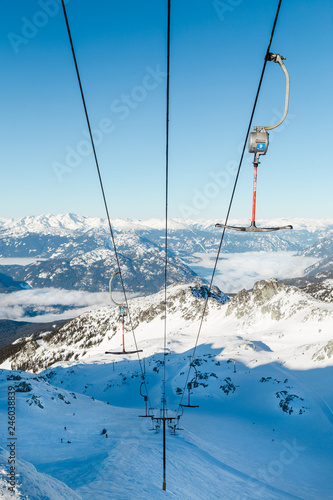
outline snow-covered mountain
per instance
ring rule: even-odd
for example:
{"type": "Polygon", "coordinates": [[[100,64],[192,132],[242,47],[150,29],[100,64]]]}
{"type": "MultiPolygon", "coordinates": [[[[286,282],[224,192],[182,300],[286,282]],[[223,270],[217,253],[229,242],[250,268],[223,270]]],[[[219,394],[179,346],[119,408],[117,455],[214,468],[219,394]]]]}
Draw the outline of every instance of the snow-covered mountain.
{"type": "Polygon", "coordinates": [[[325,276],[325,273],[328,273],[333,271],[333,257],[332,255],[328,255],[328,256],[320,260],[311,266],[305,269],[305,272],[306,276],[314,276],[318,275],[321,278],[325,276]]]}
{"type": "MultiPolygon", "coordinates": [[[[12,276],[17,280],[22,280],[34,288],[61,288],[71,290],[84,290],[90,292],[106,291],[113,271],[117,268],[114,252],[108,248],[109,244],[105,242],[106,247],[94,246],[92,240],[92,249],[86,247],[87,251],[83,251],[82,246],[79,242],[75,243],[76,251],[71,251],[67,256],[63,245],[56,249],[51,258],[40,260],[28,265],[23,265],[0,266],[0,270],[12,276]]],[[[164,281],[164,272],[165,258],[163,248],[136,235],[127,235],[123,237],[116,237],[119,259],[127,291],[135,293],[152,293],[162,288],[164,281]]],[[[188,266],[177,257],[169,253],[168,264],[168,284],[175,282],[191,282],[197,276],[188,266]]],[[[115,281],[114,290],[120,290],[120,284],[115,281]]]]}
{"type": "MultiPolygon", "coordinates": [[[[92,292],[107,290],[112,271],[116,269],[116,260],[107,231],[98,227],[95,232],[90,229],[90,225],[76,225],[74,229],[69,223],[65,228],[64,224],[42,226],[45,233],[41,232],[40,224],[24,226],[19,225],[19,230],[15,229],[11,235],[3,235],[0,244],[3,257],[39,256],[38,260],[27,265],[0,265],[0,271],[10,276],[16,280],[24,281],[34,288],[52,287],[73,290],[84,290],[92,292]]],[[[127,285],[127,292],[144,293],[152,293],[162,288],[164,281],[164,266],[165,262],[164,249],[161,245],[153,242],[131,230],[127,233],[117,232],[115,239],[119,256],[123,277],[127,285]]],[[[197,275],[183,262],[170,251],[168,265],[168,284],[175,282],[191,282],[197,275]]],[[[115,291],[120,284],[115,283],[115,291]]]]}
{"type": "Polygon", "coordinates": [[[314,244],[307,249],[302,252],[302,256],[312,256],[318,258],[317,262],[311,266],[305,269],[304,274],[307,276],[314,276],[322,273],[326,273],[333,270],[333,237],[325,237],[320,239],[314,244]]]}
{"type": "MultiPolygon", "coordinates": [[[[5,235],[12,235],[21,236],[33,233],[37,233],[55,235],[66,235],[68,231],[85,233],[93,229],[102,230],[108,233],[108,225],[107,220],[102,218],[85,216],[70,213],[57,215],[48,214],[37,216],[28,216],[20,218],[0,218],[0,225],[1,233],[5,235]]],[[[310,234],[316,232],[315,240],[319,234],[323,237],[332,234],[333,230],[333,219],[283,219],[265,220],[263,219],[258,221],[258,225],[267,226],[275,226],[284,225],[288,223],[292,224],[296,231],[303,231],[310,234]]],[[[112,224],[116,231],[121,231],[125,232],[141,230],[144,231],[164,231],[165,223],[163,219],[147,219],[143,220],[121,219],[113,219],[112,224]]],[[[169,219],[168,227],[170,231],[189,229],[215,232],[214,225],[222,220],[210,219],[199,219],[195,220],[187,219],[169,219]]],[[[246,225],[247,219],[230,219],[230,224],[235,225],[246,225]]],[[[288,232],[290,237],[292,232],[288,232]]]]}
{"type": "Polygon", "coordinates": [[[333,255],[333,237],[323,237],[325,238],[321,238],[308,248],[301,253],[305,256],[314,256],[323,259],[333,255]]]}
{"type": "MultiPolygon", "coordinates": [[[[69,214],[55,216],[47,215],[9,219],[0,218],[0,254],[4,257],[14,256],[23,257],[31,256],[46,257],[52,257],[59,247],[58,257],[64,255],[70,256],[75,248],[66,242],[69,236],[75,240],[81,236],[86,237],[76,242],[82,245],[81,253],[85,253],[85,244],[91,246],[101,244],[109,240],[109,229],[106,219],[69,214]],[[89,241],[93,234],[98,239],[93,242],[89,241]]],[[[308,220],[296,219],[290,220],[278,219],[276,220],[258,220],[258,225],[267,226],[284,225],[288,223],[292,223],[295,230],[269,234],[255,234],[226,233],[224,248],[226,252],[240,252],[256,250],[304,250],[318,240],[333,235],[333,219],[318,219],[308,220]]],[[[176,254],[180,256],[188,255],[204,249],[208,251],[217,245],[220,239],[221,230],[215,228],[215,224],[221,220],[197,220],[169,219],[168,228],[170,235],[170,249],[176,254]]],[[[114,219],[112,224],[116,234],[135,234],[143,237],[160,246],[164,238],[165,224],[164,219],[132,220],[114,219]]],[[[248,220],[244,219],[229,220],[232,225],[248,225],[248,220]]]]}
{"type": "MultiPolygon", "coordinates": [[[[227,324],[229,329],[232,320],[232,331],[231,336],[242,331],[241,338],[250,336],[254,325],[260,325],[260,331],[264,331],[267,338],[277,335],[280,339],[280,332],[287,328],[288,336],[292,333],[293,342],[308,324],[310,332],[314,329],[321,332],[316,341],[312,334],[308,340],[303,332],[300,345],[304,348],[304,342],[310,342],[307,346],[307,357],[310,361],[316,357],[319,344],[321,350],[331,338],[333,330],[327,327],[332,326],[333,316],[333,304],[327,304],[294,287],[289,286],[272,279],[256,283],[251,292],[242,290],[229,301],[228,297],[217,289],[208,300],[207,322],[212,325],[215,332],[218,328],[216,324],[220,324],[220,338],[230,337],[223,332],[223,324],[227,324]],[[325,329],[325,335],[319,327],[322,323],[325,329]]],[[[32,339],[25,342],[22,347],[10,362],[10,368],[38,372],[60,361],[77,361],[89,358],[96,349],[101,353],[109,348],[117,350],[121,344],[121,338],[116,333],[119,328],[117,308],[104,307],[96,311],[88,312],[69,322],[61,328],[38,340],[32,339]]],[[[190,330],[190,334],[181,334],[190,337],[194,335],[194,324],[199,321],[207,288],[206,286],[177,284],[168,288],[167,310],[169,323],[176,326],[169,333],[170,349],[173,349],[173,339],[178,337],[180,330],[190,330]]],[[[164,314],[164,291],[144,298],[131,299],[130,304],[131,321],[139,339],[143,337],[143,343],[149,345],[151,338],[147,339],[146,330],[148,324],[156,340],[164,314]]],[[[128,326],[127,336],[129,344],[134,343],[128,326]]],[[[148,355],[155,351],[156,346],[148,349],[148,355]]],[[[236,352],[227,353],[232,356],[240,353],[237,347],[236,352]]],[[[291,359],[297,357],[295,352],[290,352],[291,359]]],[[[270,361],[278,359],[272,354],[270,361]]],[[[247,348],[245,340],[241,347],[247,348]]],[[[284,342],[279,341],[279,350],[284,342]]],[[[185,338],[181,343],[183,348],[185,338]]]]}
{"type": "Polygon", "coordinates": [[[325,302],[333,302],[333,279],[326,279],[318,283],[312,283],[308,284],[302,288],[305,292],[318,299],[325,302]]]}
{"type": "MultiPolygon", "coordinates": [[[[68,214],[55,216],[47,215],[14,219],[0,219],[0,258],[29,258],[36,260],[26,265],[0,265],[0,273],[33,288],[48,287],[91,291],[107,291],[108,280],[115,267],[114,253],[110,240],[108,225],[105,219],[68,214]]],[[[154,293],[162,288],[164,276],[164,221],[159,219],[143,220],[118,220],[113,221],[116,243],[128,291],[138,293],[154,293]]],[[[333,219],[324,220],[258,221],[262,226],[290,223],[294,224],[294,230],[268,234],[227,232],[224,241],[223,252],[271,251],[288,250],[307,252],[314,256],[318,254],[308,249],[312,245],[317,245],[319,240],[325,245],[325,241],[332,240],[333,219]]],[[[192,220],[169,220],[168,246],[169,250],[169,283],[194,281],[195,273],[188,267],[197,260],[194,254],[203,252],[210,253],[216,252],[220,242],[221,230],[215,228],[216,220],[194,221],[192,220]]],[[[243,225],[249,223],[243,219],[229,223],[243,225]]],[[[330,268],[331,264],[325,264],[325,269],[330,268]]]]}
{"type": "MultiPolygon", "coordinates": [[[[192,382],[190,401],[199,408],[184,408],[179,431],[167,435],[167,493],[161,491],[162,437],[155,426],[153,433],[151,418],[136,418],[144,413],[144,401],[140,395],[141,371],[136,355],[118,356],[104,353],[120,349],[121,329],[117,311],[106,308],[84,314],[52,333],[17,343],[17,352],[0,366],[0,389],[15,385],[19,420],[18,431],[22,476],[19,480],[19,489],[25,494],[40,481],[35,500],[59,498],[51,491],[58,488],[66,498],[99,499],[140,499],[179,498],[203,500],[220,499],[301,499],[312,500],[331,498],[333,484],[331,472],[333,441],[333,398],[331,389],[333,381],[333,304],[315,299],[306,293],[272,279],[258,282],[251,292],[242,291],[230,300],[216,289],[208,299],[208,305],[189,377],[192,382]]],[[[167,353],[163,353],[164,315],[164,293],[131,300],[129,306],[138,346],[143,351],[141,355],[152,415],[159,415],[164,363],[166,359],[166,394],[169,416],[175,416],[182,396],[187,403],[186,379],[208,289],[197,285],[180,284],[167,287],[167,353]]],[[[0,419],[3,424],[7,415],[7,393],[1,389],[0,419]]],[[[125,332],[126,348],[134,348],[131,330],[125,332]]],[[[0,425],[1,442],[5,442],[7,425],[0,425]]],[[[6,453],[2,452],[2,470],[6,470],[6,453]]]]}
{"type": "MultiPolygon", "coordinates": [[[[121,345],[120,336],[116,335],[119,324],[119,313],[118,308],[105,307],[99,310],[88,312],[69,322],[63,327],[39,339],[33,338],[23,342],[22,348],[14,357],[10,364],[13,369],[26,370],[37,372],[50,366],[59,361],[69,360],[78,361],[88,353],[92,347],[107,350],[109,344],[121,345]]],[[[199,320],[204,300],[208,292],[208,287],[198,285],[193,283],[193,285],[176,284],[169,287],[167,300],[168,314],[168,319],[174,322],[176,317],[181,322],[187,324],[199,320]]],[[[145,329],[146,324],[153,322],[160,324],[164,316],[164,291],[151,296],[131,300],[130,314],[131,322],[134,328],[145,329]]],[[[222,292],[215,288],[210,294],[209,308],[219,309],[230,299],[222,292]]],[[[128,322],[127,335],[131,344],[133,343],[131,331],[128,322]]]]}

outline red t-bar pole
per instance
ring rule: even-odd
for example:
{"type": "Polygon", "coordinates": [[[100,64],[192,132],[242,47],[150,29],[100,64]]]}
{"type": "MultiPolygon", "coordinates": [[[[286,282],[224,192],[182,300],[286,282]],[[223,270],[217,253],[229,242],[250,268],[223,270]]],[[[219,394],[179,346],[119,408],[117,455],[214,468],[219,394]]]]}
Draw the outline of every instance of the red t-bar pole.
{"type": "Polygon", "coordinates": [[[256,201],[257,182],[257,170],[258,164],[254,164],[254,172],[253,191],[253,195],[252,214],[252,223],[255,223],[256,201]]]}
{"type": "Polygon", "coordinates": [[[123,352],[125,352],[125,348],[124,333],[124,321],[122,321],[122,336],[123,348],[123,352]]]}

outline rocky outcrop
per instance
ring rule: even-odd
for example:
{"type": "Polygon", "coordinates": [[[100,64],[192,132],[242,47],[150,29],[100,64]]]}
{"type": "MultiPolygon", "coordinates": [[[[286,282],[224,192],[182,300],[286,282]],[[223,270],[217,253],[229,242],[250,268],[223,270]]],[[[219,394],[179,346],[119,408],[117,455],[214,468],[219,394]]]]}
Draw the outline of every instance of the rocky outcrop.
{"type": "Polygon", "coordinates": [[[302,322],[310,318],[315,318],[320,321],[329,315],[333,315],[333,311],[326,309],[319,301],[312,297],[307,293],[295,287],[288,286],[272,277],[271,279],[257,282],[254,286],[252,291],[243,290],[230,300],[226,312],[226,316],[234,315],[238,318],[249,324],[258,320],[258,315],[263,316],[268,316],[273,320],[279,321],[297,315],[298,313],[303,315],[302,322]]]}

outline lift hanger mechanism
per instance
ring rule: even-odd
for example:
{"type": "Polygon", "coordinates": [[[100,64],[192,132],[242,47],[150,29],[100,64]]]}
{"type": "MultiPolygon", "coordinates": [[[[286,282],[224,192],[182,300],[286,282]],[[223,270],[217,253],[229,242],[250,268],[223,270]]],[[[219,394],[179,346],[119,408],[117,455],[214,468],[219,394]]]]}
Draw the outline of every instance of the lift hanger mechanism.
{"type": "Polygon", "coordinates": [[[269,135],[267,131],[276,128],[283,122],[287,115],[289,102],[290,78],[287,70],[283,62],[286,58],[278,54],[268,53],[267,60],[278,63],[283,71],[286,79],[285,99],[284,112],[280,120],[274,125],[265,127],[259,126],[254,127],[254,132],[251,132],[249,140],[248,149],[249,153],[254,153],[254,159],[253,163],[254,167],[253,195],[252,210],[252,216],[251,225],[248,227],[241,227],[231,226],[224,224],[216,224],[215,227],[247,232],[268,232],[286,229],[292,229],[294,228],[290,225],[278,227],[260,228],[256,226],[256,203],[257,181],[257,169],[260,162],[260,156],[265,155],[267,151],[269,143],[269,135]]]}
{"type": "Polygon", "coordinates": [[[148,396],[147,392],[143,393],[142,388],[145,384],[144,381],[142,381],[140,387],[140,396],[144,398],[145,406],[145,415],[139,415],[139,417],[144,418],[148,417],[152,419],[152,415],[150,413],[151,409],[149,408],[148,410],[148,396]]]}
{"type": "Polygon", "coordinates": [[[124,326],[125,322],[125,318],[127,315],[127,308],[125,304],[122,304],[117,302],[113,299],[112,292],[112,282],[115,276],[121,273],[117,271],[113,273],[109,283],[109,291],[111,300],[115,305],[119,307],[119,320],[121,321],[122,325],[122,340],[123,350],[121,351],[114,352],[106,351],[105,354],[121,355],[138,353],[139,352],[143,352],[142,350],[138,350],[126,351],[125,348],[125,331],[124,326]]]}
{"type": "Polygon", "coordinates": [[[196,387],[198,386],[197,380],[198,376],[196,367],[192,362],[190,366],[194,368],[195,370],[195,375],[190,382],[189,381],[187,385],[188,395],[188,403],[186,404],[180,404],[180,405],[183,409],[184,407],[189,408],[196,408],[200,406],[198,405],[191,405],[190,399],[191,391],[193,386],[196,387]]]}

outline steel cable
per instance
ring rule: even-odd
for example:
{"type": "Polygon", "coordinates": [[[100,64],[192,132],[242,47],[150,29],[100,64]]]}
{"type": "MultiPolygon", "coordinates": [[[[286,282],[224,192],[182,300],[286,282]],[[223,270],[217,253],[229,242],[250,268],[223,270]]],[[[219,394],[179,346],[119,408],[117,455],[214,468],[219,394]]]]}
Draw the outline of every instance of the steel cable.
{"type": "MultiPolygon", "coordinates": [[[[246,134],[242,150],[238,168],[229,204],[224,225],[228,224],[229,217],[232,206],[237,185],[241,169],[246,147],[258,99],[260,92],[265,71],[275,30],[281,6],[282,0],[279,0],[277,9],[270,37],[266,52],[262,70],[253,106],[246,134]]],[[[207,294],[205,301],[197,335],[192,355],[190,359],[187,375],[178,408],[178,416],[180,412],[179,409],[181,406],[186,389],[190,374],[191,366],[193,362],[201,332],[210,294],[212,288],[217,266],[223,243],[226,230],[224,227],[223,230],[216,258],[207,294]]]]}
{"type": "MultiPolygon", "coordinates": [[[[120,262],[115,240],[114,233],[112,226],[107,202],[102,178],[97,155],[89,117],[84,94],[76,56],[65,5],[63,0],[61,0],[69,39],[74,63],[75,67],[82,100],[92,148],[97,171],[101,191],[108,223],[112,243],[114,250],[115,256],[120,278],[122,288],[125,300],[130,325],[136,350],[138,351],[138,346],[128,304],[128,300],[121,270],[120,262]]],[[[141,359],[138,352],[137,353],[142,379],[144,383],[149,404],[150,408],[151,407],[147,385],[141,359]]]]}

